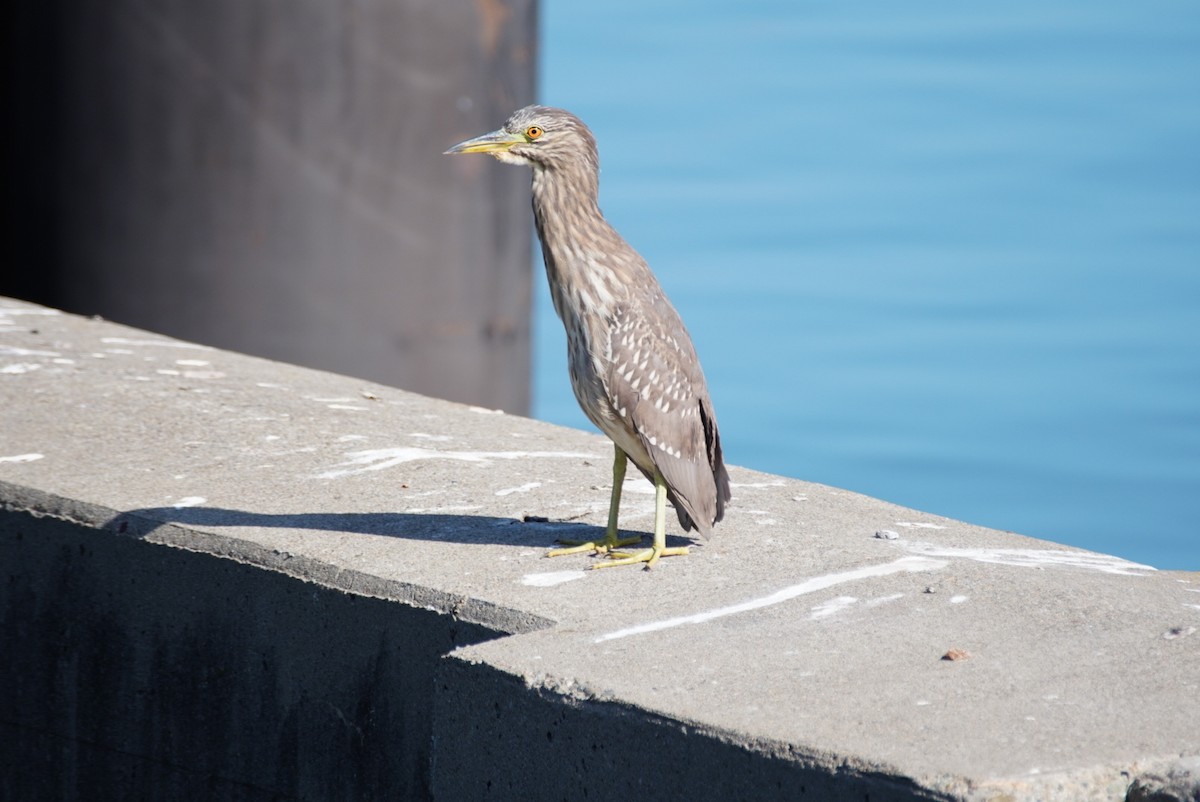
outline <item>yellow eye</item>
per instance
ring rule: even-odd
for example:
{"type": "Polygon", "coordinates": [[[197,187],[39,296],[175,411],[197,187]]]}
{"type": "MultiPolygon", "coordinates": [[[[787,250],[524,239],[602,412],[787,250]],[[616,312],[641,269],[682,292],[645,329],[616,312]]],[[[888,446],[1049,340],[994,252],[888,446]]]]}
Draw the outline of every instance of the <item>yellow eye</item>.
{"type": "Polygon", "coordinates": [[[542,136],[544,132],[541,127],[535,125],[527,128],[525,132],[526,137],[530,140],[535,140],[542,136]]]}

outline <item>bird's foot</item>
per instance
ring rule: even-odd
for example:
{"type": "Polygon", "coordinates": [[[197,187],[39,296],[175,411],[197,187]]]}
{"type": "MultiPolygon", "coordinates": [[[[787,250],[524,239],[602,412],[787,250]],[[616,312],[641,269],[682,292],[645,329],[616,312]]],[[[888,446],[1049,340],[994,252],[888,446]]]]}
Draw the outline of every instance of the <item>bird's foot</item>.
{"type": "Polygon", "coordinates": [[[567,547],[552,550],[546,553],[545,557],[554,557],[591,552],[595,554],[611,554],[613,550],[637,544],[642,540],[641,536],[626,538],[606,538],[602,540],[588,541],[581,541],[560,539],[555,542],[567,547]]]}
{"type": "Polygon", "coordinates": [[[689,553],[688,547],[681,547],[659,548],[652,547],[634,552],[609,551],[608,556],[612,559],[594,564],[593,568],[615,567],[645,563],[646,570],[652,568],[662,556],[683,556],[689,553]]]}

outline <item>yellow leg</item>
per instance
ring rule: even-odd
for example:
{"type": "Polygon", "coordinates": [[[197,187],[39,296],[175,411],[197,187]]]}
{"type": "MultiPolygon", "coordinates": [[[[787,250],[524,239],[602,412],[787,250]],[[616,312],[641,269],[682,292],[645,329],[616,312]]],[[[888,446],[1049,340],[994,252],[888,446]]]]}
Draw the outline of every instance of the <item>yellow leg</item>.
{"type": "Polygon", "coordinates": [[[632,545],[640,542],[641,537],[637,537],[622,539],[618,538],[618,513],[623,484],[627,466],[627,456],[619,447],[615,447],[613,470],[613,481],[606,535],[602,542],[562,540],[555,541],[569,547],[549,551],[545,556],[553,557],[586,552],[608,553],[613,549],[632,545]]]}
{"type": "Polygon", "coordinates": [[[615,559],[595,564],[593,568],[611,567],[644,563],[647,569],[652,568],[662,556],[687,555],[688,547],[679,547],[667,548],[665,544],[667,487],[661,473],[656,470],[655,475],[656,498],[653,547],[630,553],[609,550],[609,556],[615,559]]]}

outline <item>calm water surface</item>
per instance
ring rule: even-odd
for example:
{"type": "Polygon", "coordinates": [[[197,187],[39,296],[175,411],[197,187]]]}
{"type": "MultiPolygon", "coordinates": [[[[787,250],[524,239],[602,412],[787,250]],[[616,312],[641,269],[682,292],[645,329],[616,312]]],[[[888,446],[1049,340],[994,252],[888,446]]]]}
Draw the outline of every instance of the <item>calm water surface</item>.
{"type": "MultiPolygon", "coordinates": [[[[730,462],[859,491],[919,509],[1110,553],[1163,568],[1200,569],[1200,5],[1182,2],[1013,2],[999,8],[949,3],[580,3],[544,0],[542,101],[578,112],[598,134],[604,166],[601,203],[611,221],[649,261],[687,322],[704,362],[730,462]]],[[[585,429],[566,379],[564,338],[542,285],[536,319],[535,415],[585,429]]]]}

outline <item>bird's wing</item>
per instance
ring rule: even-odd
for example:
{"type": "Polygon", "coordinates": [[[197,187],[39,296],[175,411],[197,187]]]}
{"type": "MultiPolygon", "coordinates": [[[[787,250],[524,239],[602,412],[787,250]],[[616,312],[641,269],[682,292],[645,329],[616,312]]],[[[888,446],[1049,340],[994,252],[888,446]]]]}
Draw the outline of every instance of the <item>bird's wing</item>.
{"type": "Polygon", "coordinates": [[[647,306],[616,308],[610,329],[608,387],[609,399],[624,424],[638,437],[668,486],[684,529],[694,526],[705,536],[713,523],[721,518],[729,493],[716,424],[704,377],[693,346],[675,310],[660,293],[647,306]]]}

